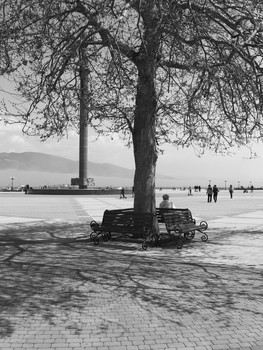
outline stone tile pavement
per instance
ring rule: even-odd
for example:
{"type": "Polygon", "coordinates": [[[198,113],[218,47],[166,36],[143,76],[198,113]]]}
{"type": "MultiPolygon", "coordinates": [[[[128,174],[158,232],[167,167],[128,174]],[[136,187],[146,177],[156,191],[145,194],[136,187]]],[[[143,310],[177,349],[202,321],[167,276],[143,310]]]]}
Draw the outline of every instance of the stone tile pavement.
{"type": "MultiPolygon", "coordinates": [[[[104,209],[118,206],[129,207],[126,202],[109,197],[103,198],[76,197],[72,198],[36,198],[31,200],[38,202],[38,210],[24,204],[28,197],[13,197],[14,203],[10,215],[6,206],[12,204],[11,197],[1,196],[0,238],[0,349],[54,350],[146,350],[150,349],[199,350],[263,350],[263,306],[262,302],[263,288],[263,243],[262,230],[263,218],[259,207],[255,208],[255,203],[261,203],[256,199],[250,198],[251,205],[234,213],[226,207],[227,214],[222,211],[228,204],[222,199],[221,217],[217,217],[194,200],[192,206],[197,215],[210,217],[209,241],[203,244],[197,235],[194,241],[185,245],[182,250],[177,250],[173,244],[141,251],[139,242],[129,242],[116,238],[109,242],[95,246],[90,242],[88,221],[92,218],[99,218],[104,209]],[[241,217],[249,217],[243,223],[241,217]],[[253,225],[253,217],[257,218],[253,225]]],[[[186,198],[180,198],[185,205],[186,198]]]]}

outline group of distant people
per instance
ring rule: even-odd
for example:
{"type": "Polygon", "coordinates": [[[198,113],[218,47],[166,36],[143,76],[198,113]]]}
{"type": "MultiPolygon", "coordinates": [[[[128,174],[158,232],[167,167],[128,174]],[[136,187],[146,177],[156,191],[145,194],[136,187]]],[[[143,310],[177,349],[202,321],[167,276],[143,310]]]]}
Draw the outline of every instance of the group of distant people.
{"type": "MultiPolygon", "coordinates": [[[[207,202],[212,202],[212,199],[214,202],[218,202],[217,201],[219,190],[218,188],[215,184],[213,187],[209,184],[206,192],[207,196],[207,202]]],[[[162,198],[163,198],[163,200],[159,205],[160,208],[175,208],[175,207],[174,203],[169,200],[169,196],[168,194],[164,194],[162,198]]],[[[230,198],[233,198],[233,194],[234,190],[232,185],[230,185],[228,191],[229,189],[230,198]]],[[[188,190],[188,196],[190,192],[191,193],[189,189],[188,190]]]]}
{"type": "MultiPolygon", "coordinates": [[[[212,198],[214,201],[215,202],[217,202],[217,199],[219,191],[218,187],[215,185],[212,187],[209,183],[207,190],[206,195],[207,193],[207,202],[212,202],[212,198]]],[[[228,190],[229,190],[230,197],[231,199],[233,198],[233,194],[234,190],[232,185],[230,185],[228,190]]]]}
{"type": "Polygon", "coordinates": [[[219,191],[218,187],[215,185],[212,187],[209,183],[207,190],[206,195],[207,193],[207,202],[212,202],[212,198],[214,201],[215,202],[217,202],[217,199],[219,191]]]}
{"type": "MultiPolygon", "coordinates": [[[[213,185],[213,187],[209,184],[207,188],[206,195],[207,193],[207,202],[211,203],[212,201],[217,202],[218,195],[219,191],[218,187],[215,185],[213,185]]],[[[159,207],[162,208],[175,208],[174,203],[169,200],[169,196],[168,194],[164,194],[162,198],[163,198],[163,200],[160,204],[159,207]]],[[[228,189],[230,196],[231,200],[233,197],[234,190],[232,185],[230,185],[228,189]]],[[[122,187],[121,189],[120,198],[127,198],[125,195],[124,188],[122,187]]],[[[188,195],[192,195],[192,190],[191,186],[189,186],[188,191],[188,195]]],[[[132,192],[132,196],[134,196],[134,188],[133,186],[132,192]]],[[[252,193],[254,188],[252,185],[251,187],[251,191],[252,193]]]]}

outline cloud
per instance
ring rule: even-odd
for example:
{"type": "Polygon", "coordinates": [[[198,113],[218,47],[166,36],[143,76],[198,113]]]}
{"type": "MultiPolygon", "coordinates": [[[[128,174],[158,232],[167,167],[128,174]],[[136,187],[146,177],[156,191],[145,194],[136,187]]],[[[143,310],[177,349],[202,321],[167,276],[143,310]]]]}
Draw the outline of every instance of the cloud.
{"type": "Polygon", "coordinates": [[[1,152],[39,152],[52,154],[62,156],[70,159],[77,160],[78,158],[78,136],[76,133],[72,132],[69,133],[69,137],[62,140],[50,139],[44,142],[40,141],[39,137],[28,136],[23,134],[21,125],[17,124],[10,125],[6,125],[0,122],[0,148],[1,152]]]}
{"type": "Polygon", "coordinates": [[[0,137],[3,138],[6,136],[6,132],[5,131],[0,129],[0,137]]]}
{"type": "Polygon", "coordinates": [[[26,145],[26,141],[25,140],[22,136],[16,135],[11,135],[13,136],[9,136],[9,138],[8,138],[11,143],[11,144],[16,145],[26,145]]]}

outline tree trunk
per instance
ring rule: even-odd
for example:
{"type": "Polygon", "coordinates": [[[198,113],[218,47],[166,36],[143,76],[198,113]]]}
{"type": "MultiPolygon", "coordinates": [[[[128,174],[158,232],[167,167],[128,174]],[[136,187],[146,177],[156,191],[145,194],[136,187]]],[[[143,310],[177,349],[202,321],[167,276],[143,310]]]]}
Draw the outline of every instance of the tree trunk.
{"type": "Polygon", "coordinates": [[[158,64],[158,54],[160,47],[160,30],[159,32],[160,16],[159,10],[155,0],[147,0],[141,3],[141,13],[144,23],[144,33],[141,47],[135,61],[138,71],[138,76],[136,102],[134,121],[133,144],[134,148],[135,168],[135,172],[134,185],[135,191],[134,210],[140,212],[147,212],[154,213],[156,204],[155,201],[155,177],[157,157],[156,140],[156,127],[157,105],[157,100],[155,83],[156,79],[156,72],[158,64]]]}
{"type": "Polygon", "coordinates": [[[148,212],[153,213],[155,210],[155,176],[157,156],[155,136],[156,112],[156,95],[154,82],[155,76],[155,65],[145,59],[145,63],[138,66],[138,83],[135,114],[133,138],[135,165],[135,170],[134,185],[135,189],[134,210],[138,212],[148,212]]]}

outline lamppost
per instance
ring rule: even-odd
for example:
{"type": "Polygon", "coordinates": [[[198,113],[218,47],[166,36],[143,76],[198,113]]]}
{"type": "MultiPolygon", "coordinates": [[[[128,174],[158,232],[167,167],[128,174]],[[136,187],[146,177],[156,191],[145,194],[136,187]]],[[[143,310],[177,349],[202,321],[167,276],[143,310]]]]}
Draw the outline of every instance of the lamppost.
{"type": "Polygon", "coordinates": [[[225,191],[226,189],[226,185],[227,181],[225,179],[225,191]]]}
{"type": "Polygon", "coordinates": [[[15,178],[16,177],[10,177],[11,181],[12,181],[11,184],[11,191],[13,191],[13,182],[15,178]]]}

